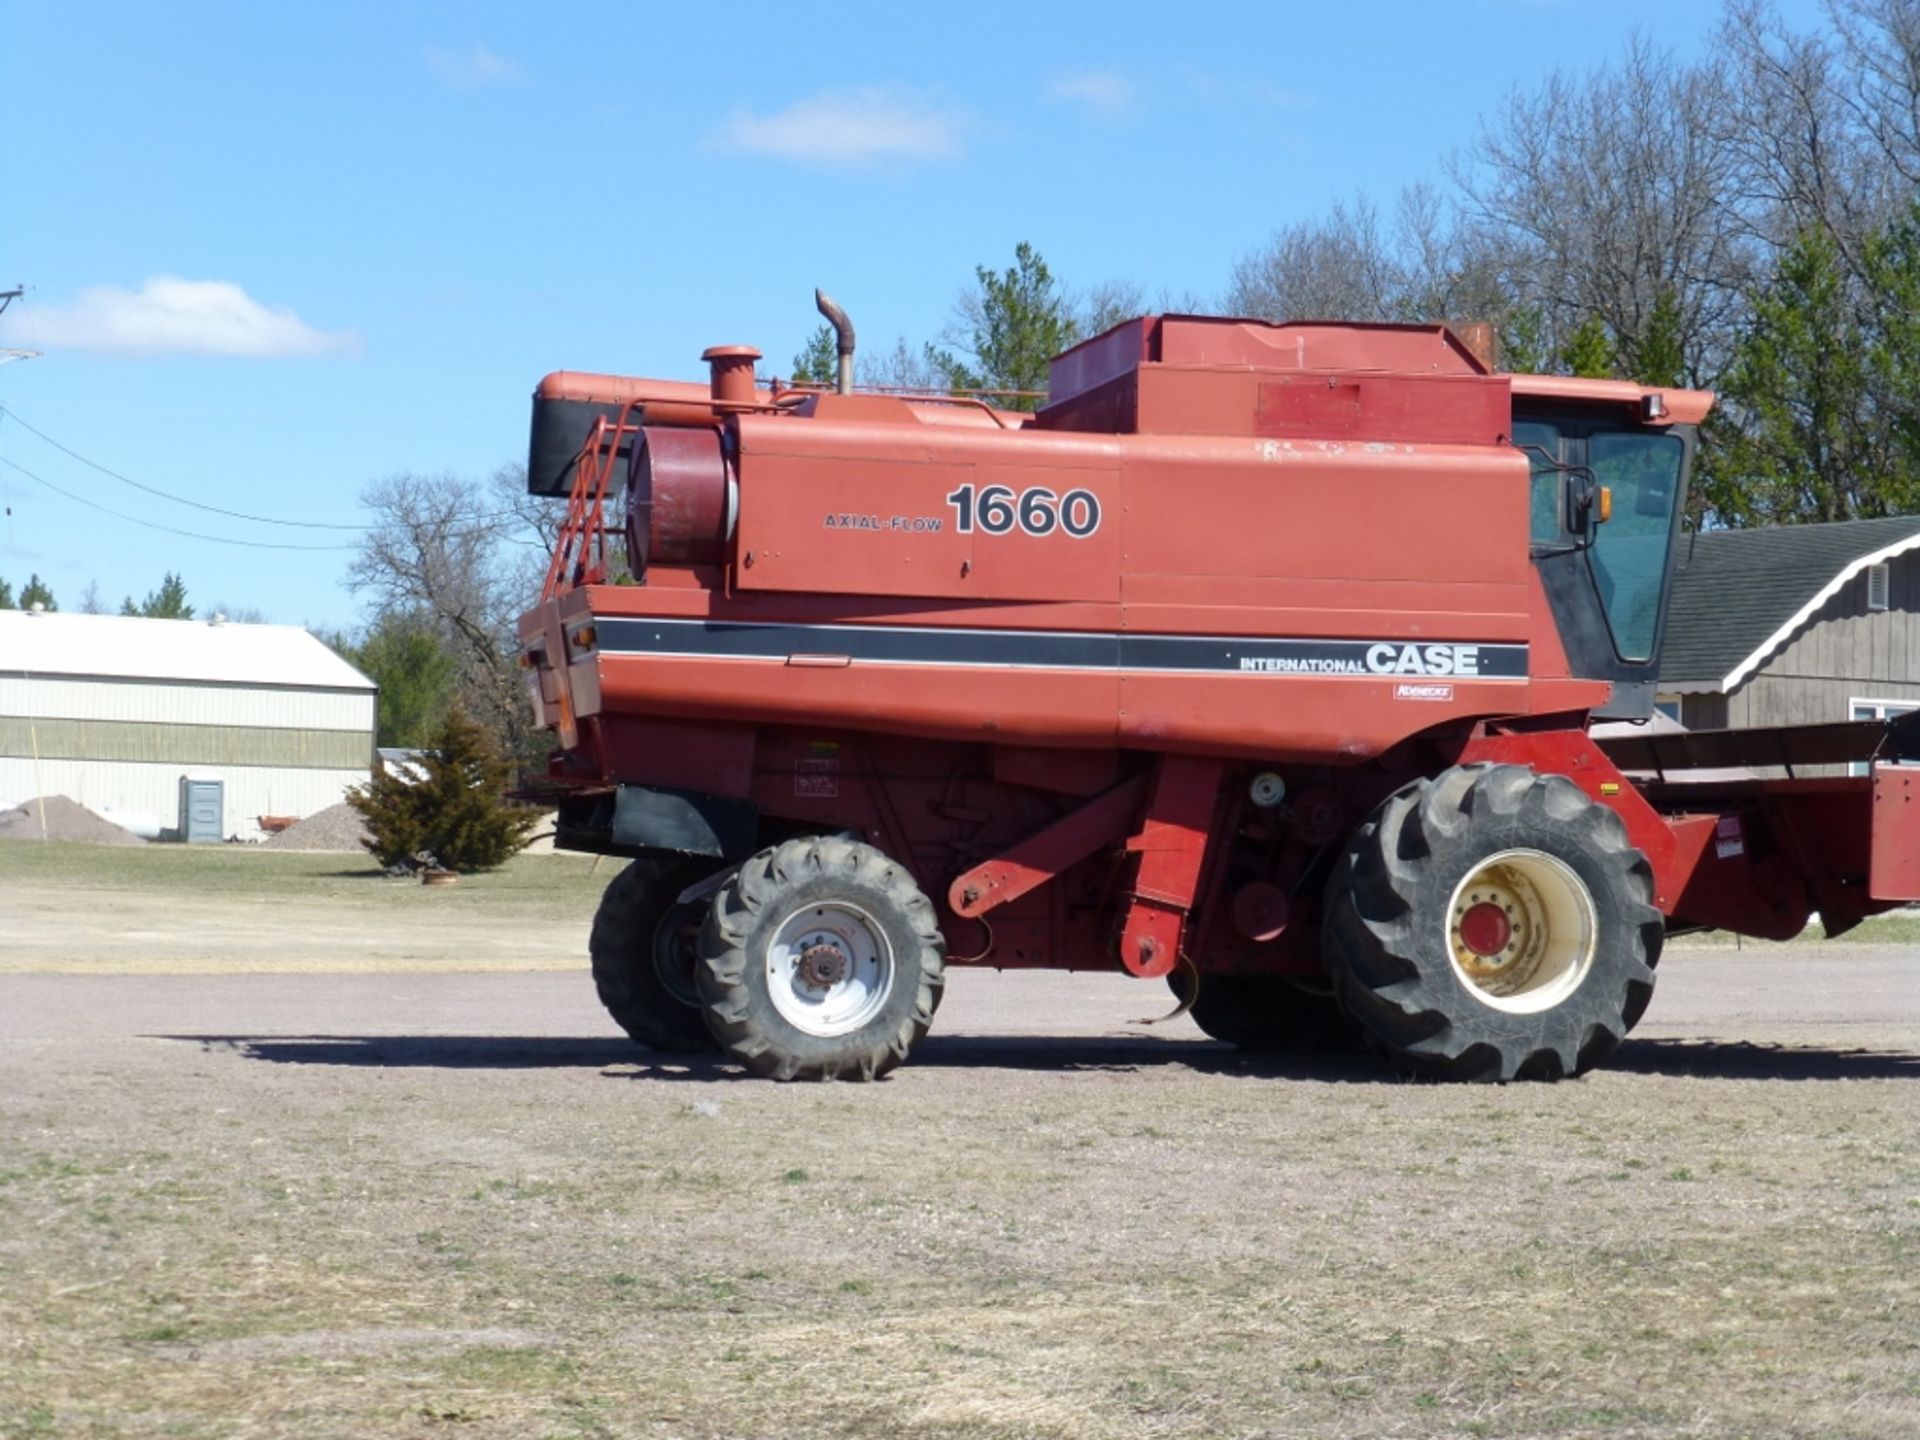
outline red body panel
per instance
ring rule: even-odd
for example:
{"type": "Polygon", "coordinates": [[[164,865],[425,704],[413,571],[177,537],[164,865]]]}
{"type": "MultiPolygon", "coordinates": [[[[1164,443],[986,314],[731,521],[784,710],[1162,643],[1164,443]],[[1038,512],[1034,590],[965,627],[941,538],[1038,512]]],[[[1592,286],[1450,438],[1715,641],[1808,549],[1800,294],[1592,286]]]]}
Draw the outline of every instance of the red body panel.
{"type": "Polygon", "coordinates": [[[1880,765],[1873,770],[1869,892],[1873,899],[1904,902],[1920,900],[1920,767],[1880,765]]]}
{"type": "Polygon", "coordinates": [[[568,582],[610,574],[604,532],[616,526],[621,430],[585,454],[550,599],[522,619],[535,713],[561,740],[552,778],[591,796],[621,784],[668,788],[750,806],[764,828],[859,833],[909,867],[937,903],[954,959],[1169,972],[1182,956],[1214,970],[1306,974],[1317,967],[1318,886],[1333,852],[1395,787],[1455,764],[1494,760],[1565,775],[1619,815],[1653,869],[1656,904],[1676,920],[1788,934],[1817,906],[1833,928],[1920,891],[1920,781],[1908,770],[1721,799],[1697,809],[1652,800],[1587,737],[1587,715],[1612,694],[1609,682],[1575,678],[1529,542],[1530,462],[1508,440],[1515,392],[1697,421],[1711,397],[1611,383],[1490,375],[1441,328],[1302,325],[1148,317],[1100,336],[1055,360],[1049,406],[1030,418],[968,402],[803,392],[700,395],[670,383],[555,376],[559,391],[630,404],[640,513],[628,535],[638,585],[568,582]],[[1253,801],[1248,783],[1267,768],[1287,799],[1253,801]]]}

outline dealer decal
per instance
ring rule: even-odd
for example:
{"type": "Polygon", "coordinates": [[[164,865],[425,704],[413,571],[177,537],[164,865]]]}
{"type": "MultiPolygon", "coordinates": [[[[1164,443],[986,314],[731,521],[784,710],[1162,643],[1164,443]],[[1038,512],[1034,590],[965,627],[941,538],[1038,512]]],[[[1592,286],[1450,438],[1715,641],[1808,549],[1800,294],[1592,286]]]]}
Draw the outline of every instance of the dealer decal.
{"type": "Polygon", "coordinates": [[[1411,683],[1403,682],[1395,686],[1394,699],[1399,700],[1450,702],[1454,697],[1454,686],[1449,683],[1411,683]]]}

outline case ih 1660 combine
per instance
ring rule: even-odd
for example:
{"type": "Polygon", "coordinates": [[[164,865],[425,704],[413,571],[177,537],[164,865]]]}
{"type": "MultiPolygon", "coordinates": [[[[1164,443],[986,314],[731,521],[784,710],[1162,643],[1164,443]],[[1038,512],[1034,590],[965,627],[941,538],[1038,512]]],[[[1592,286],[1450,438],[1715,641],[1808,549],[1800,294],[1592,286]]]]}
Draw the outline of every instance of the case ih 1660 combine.
{"type": "Polygon", "coordinates": [[[1920,894],[1920,762],[1920,728],[1881,722],[1595,740],[1594,721],[1648,717],[1690,456],[1711,396],[1628,383],[1494,374],[1447,329],[1162,317],[1133,320],[1056,358],[1044,408],[1017,416],[968,398],[882,396],[838,390],[757,388],[751,348],[714,348],[709,385],[556,373],[535,392],[530,485],[571,502],[541,602],[520,623],[534,706],[555,735],[561,845],[634,857],[608,890],[592,932],[593,971],[604,1003],[631,1035],[653,1047],[717,1047],[774,1078],[873,1077],[905,1058],[933,1021],[949,966],[1062,967],[1166,978],[1207,1033],[1252,1048],[1316,1047],[1363,1037],[1401,1066],[1449,1079],[1561,1078],[1604,1062],[1648,1006],[1664,936],[1694,926],[1789,938],[1817,911],[1830,934],[1920,894]]]}

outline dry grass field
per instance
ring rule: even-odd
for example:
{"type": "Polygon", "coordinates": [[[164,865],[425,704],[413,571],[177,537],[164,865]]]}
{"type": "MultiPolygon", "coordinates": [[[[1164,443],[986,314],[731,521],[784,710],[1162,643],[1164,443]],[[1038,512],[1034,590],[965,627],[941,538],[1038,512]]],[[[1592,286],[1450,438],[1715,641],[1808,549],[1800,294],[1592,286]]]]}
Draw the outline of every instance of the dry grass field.
{"type": "Polygon", "coordinates": [[[126,851],[36,855],[13,845],[0,862],[0,1436],[946,1437],[1565,1436],[1913,1436],[1920,1424],[1920,963],[1887,946],[1672,950],[1649,1021],[1613,1070],[1559,1086],[1451,1088],[1394,1083],[1358,1061],[1297,1070],[1244,1062],[1181,1022],[1145,1031],[1128,1020],[1167,1008],[1155,988],[1085,977],[962,975],[918,1060],[879,1086],[778,1087],[712,1065],[654,1064],[598,1016],[578,955],[597,877],[574,858],[532,859],[443,895],[353,874],[353,858],[126,851]]]}

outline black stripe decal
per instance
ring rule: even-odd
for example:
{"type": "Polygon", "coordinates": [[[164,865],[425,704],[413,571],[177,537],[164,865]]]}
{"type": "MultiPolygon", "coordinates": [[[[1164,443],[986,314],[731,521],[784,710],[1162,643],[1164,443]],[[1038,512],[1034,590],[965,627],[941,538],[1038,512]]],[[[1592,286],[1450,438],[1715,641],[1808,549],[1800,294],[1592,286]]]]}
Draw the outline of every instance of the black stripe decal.
{"type": "Polygon", "coordinates": [[[724,622],[685,620],[602,618],[596,621],[599,650],[609,654],[785,660],[796,655],[834,655],[871,663],[960,665],[994,667],[1220,673],[1525,679],[1529,651],[1526,644],[1222,637],[886,626],[724,622]]]}

